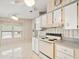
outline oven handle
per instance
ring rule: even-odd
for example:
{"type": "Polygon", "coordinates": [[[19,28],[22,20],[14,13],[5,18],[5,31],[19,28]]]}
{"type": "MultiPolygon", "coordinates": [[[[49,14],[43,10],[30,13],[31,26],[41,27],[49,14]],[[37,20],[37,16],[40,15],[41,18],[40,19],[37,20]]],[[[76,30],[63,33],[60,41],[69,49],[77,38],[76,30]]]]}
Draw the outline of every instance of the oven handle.
{"type": "Polygon", "coordinates": [[[50,59],[52,59],[52,58],[43,53],[44,52],[38,51],[45,56],[50,59]]]}

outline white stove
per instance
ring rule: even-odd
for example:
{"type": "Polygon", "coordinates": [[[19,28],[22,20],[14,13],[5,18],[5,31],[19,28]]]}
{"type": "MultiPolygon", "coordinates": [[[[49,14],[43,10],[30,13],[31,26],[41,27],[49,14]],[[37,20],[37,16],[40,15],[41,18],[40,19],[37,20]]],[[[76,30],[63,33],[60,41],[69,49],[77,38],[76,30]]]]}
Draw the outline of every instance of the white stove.
{"type": "Polygon", "coordinates": [[[55,47],[54,49],[55,45],[54,41],[61,40],[62,39],[62,35],[60,34],[50,33],[46,33],[46,37],[42,38],[39,43],[40,56],[42,59],[54,59],[55,57],[54,58],[55,52],[55,47]]]}

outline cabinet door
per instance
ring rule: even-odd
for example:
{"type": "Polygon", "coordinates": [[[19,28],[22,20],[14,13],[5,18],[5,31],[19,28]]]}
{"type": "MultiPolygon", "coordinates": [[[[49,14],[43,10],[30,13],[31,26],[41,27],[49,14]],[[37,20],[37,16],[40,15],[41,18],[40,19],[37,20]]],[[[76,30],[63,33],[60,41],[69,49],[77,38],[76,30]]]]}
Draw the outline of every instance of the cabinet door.
{"type": "Polygon", "coordinates": [[[54,10],[54,0],[49,0],[48,4],[47,5],[47,12],[49,12],[53,10],[54,10]]]}
{"type": "Polygon", "coordinates": [[[40,49],[40,51],[47,55],[48,56],[52,58],[54,58],[54,46],[52,45],[55,45],[47,42],[41,41],[40,41],[39,45],[40,49]]]}
{"type": "Polygon", "coordinates": [[[35,41],[34,45],[35,43],[35,51],[38,55],[39,53],[39,39],[36,38],[35,41]]]}
{"type": "Polygon", "coordinates": [[[57,9],[59,10],[54,11],[54,25],[56,26],[60,26],[61,24],[61,9],[57,9]]]}
{"type": "Polygon", "coordinates": [[[69,5],[65,7],[64,8],[64,17],[65,19],[64,22],[65,20],[64,24],[64,28],[67,29],[77,29],[77,3],[75,3],[70,5],[69,5]]]}
{"type": "Polygon", "coordinates": [[[35,51],[35,38],[32,38],[32,50],[35,51]]]}
{"type": "Polygon", "coordinates": [[[78,3],[78,30],[79,28],[79,1],[78,3]]]}
{"type": "Polygon", "coordinates": [[[41,30],[41,17],[37,17],[39,18],[36,18],[36,30],[41,30]]]}
{"type": "Polygon", "coordinates": [[[47,14],[46,14],[42,16],[42,22],[41,27],[46,27],[47,25],[47,14]]]}
{"type": "Polygon", "coordinates": [[[47,21],[50,28],[53,24],[53,13],[51,12],[52,13],[48,13],[47,16],[47,21]]]}
{"type": "Polygon", "coordinates": [[[54,5],[55,3],[55,9],[56,9],[62,6],[62,0],[53,0],[55,1],[54,5]]]}
{"type": "Polygon", "coordinates": [[[71,2],[72,2],[77,0],[62,0],[62,4],[65,5],[71,2]]]}

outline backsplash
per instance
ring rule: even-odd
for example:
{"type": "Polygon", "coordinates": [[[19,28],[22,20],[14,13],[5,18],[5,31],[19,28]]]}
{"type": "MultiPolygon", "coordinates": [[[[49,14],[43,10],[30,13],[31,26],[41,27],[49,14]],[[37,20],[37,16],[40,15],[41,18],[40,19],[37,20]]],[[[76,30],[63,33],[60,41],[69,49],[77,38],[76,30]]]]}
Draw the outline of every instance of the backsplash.
{"type": "Polygon", "coordinates": [[[42,31],[42,34],[49,33],[61,33],[64,39],[65,38],[70,38],[67,40],[71,39],[69,40],[79,40],[79,29],[66,29],[56,28],[53,28],[49,29],[42,31]]]}

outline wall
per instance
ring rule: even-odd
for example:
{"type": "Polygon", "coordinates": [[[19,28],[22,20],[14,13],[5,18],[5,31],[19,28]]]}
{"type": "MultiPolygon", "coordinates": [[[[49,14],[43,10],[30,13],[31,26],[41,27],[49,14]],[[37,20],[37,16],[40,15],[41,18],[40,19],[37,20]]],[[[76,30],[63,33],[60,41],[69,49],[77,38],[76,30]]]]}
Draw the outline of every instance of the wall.
{"type": "Polygon", "coordinates": [[[42,34],[49,33],[61,33],[63,37],[64,40],[79,40],[79,29],[68,29],[56,28],[52,28],[42,31],[42,34]]]}
{"type": "Polygon", "coordinates": [[[6,24],[4,23],[8,24],[12,24],[10,25],[14,24],[12,25],[17,24],[23,25],[22,26],[23,30],[22,31],[22,38],[20,40],[12,38],[13,39],[3,40],[0,38],[0,47],[3,46],[8,47],[6,46],[13,45],[12,47],[16,47],[21,46],[23,44],[24,45],[25,43],[25,49],[26,49],[23,54],[24,54],[25,57],[22,58],[25,59],[31,59],[32,50],[31,46],[32,48],[31,44],[32,45],[31,41],[32,43],[32,20],[20,19],[19,21],[15,21],[12,19],[4,18],[0,18],[0,24],[6,24]],[[28,58],[25,58],[26,56],[28,58]],[[20,44],[21,42],[21,45],[20,44]],[[25,53],[25,51],[26,51],[26,52],[25,53]]]}
{"type": "Polygon", "coordinates": [[[0,18],[0,24],[7,24],[14,25],[18,25],[18,24],[22,26],[22,36],[21,40],[24,40],[31,41],[32,35],[32,20],[30,20],[20,19],[19,21],[11,20],[13,19],[4,18],[0,18]]]}

